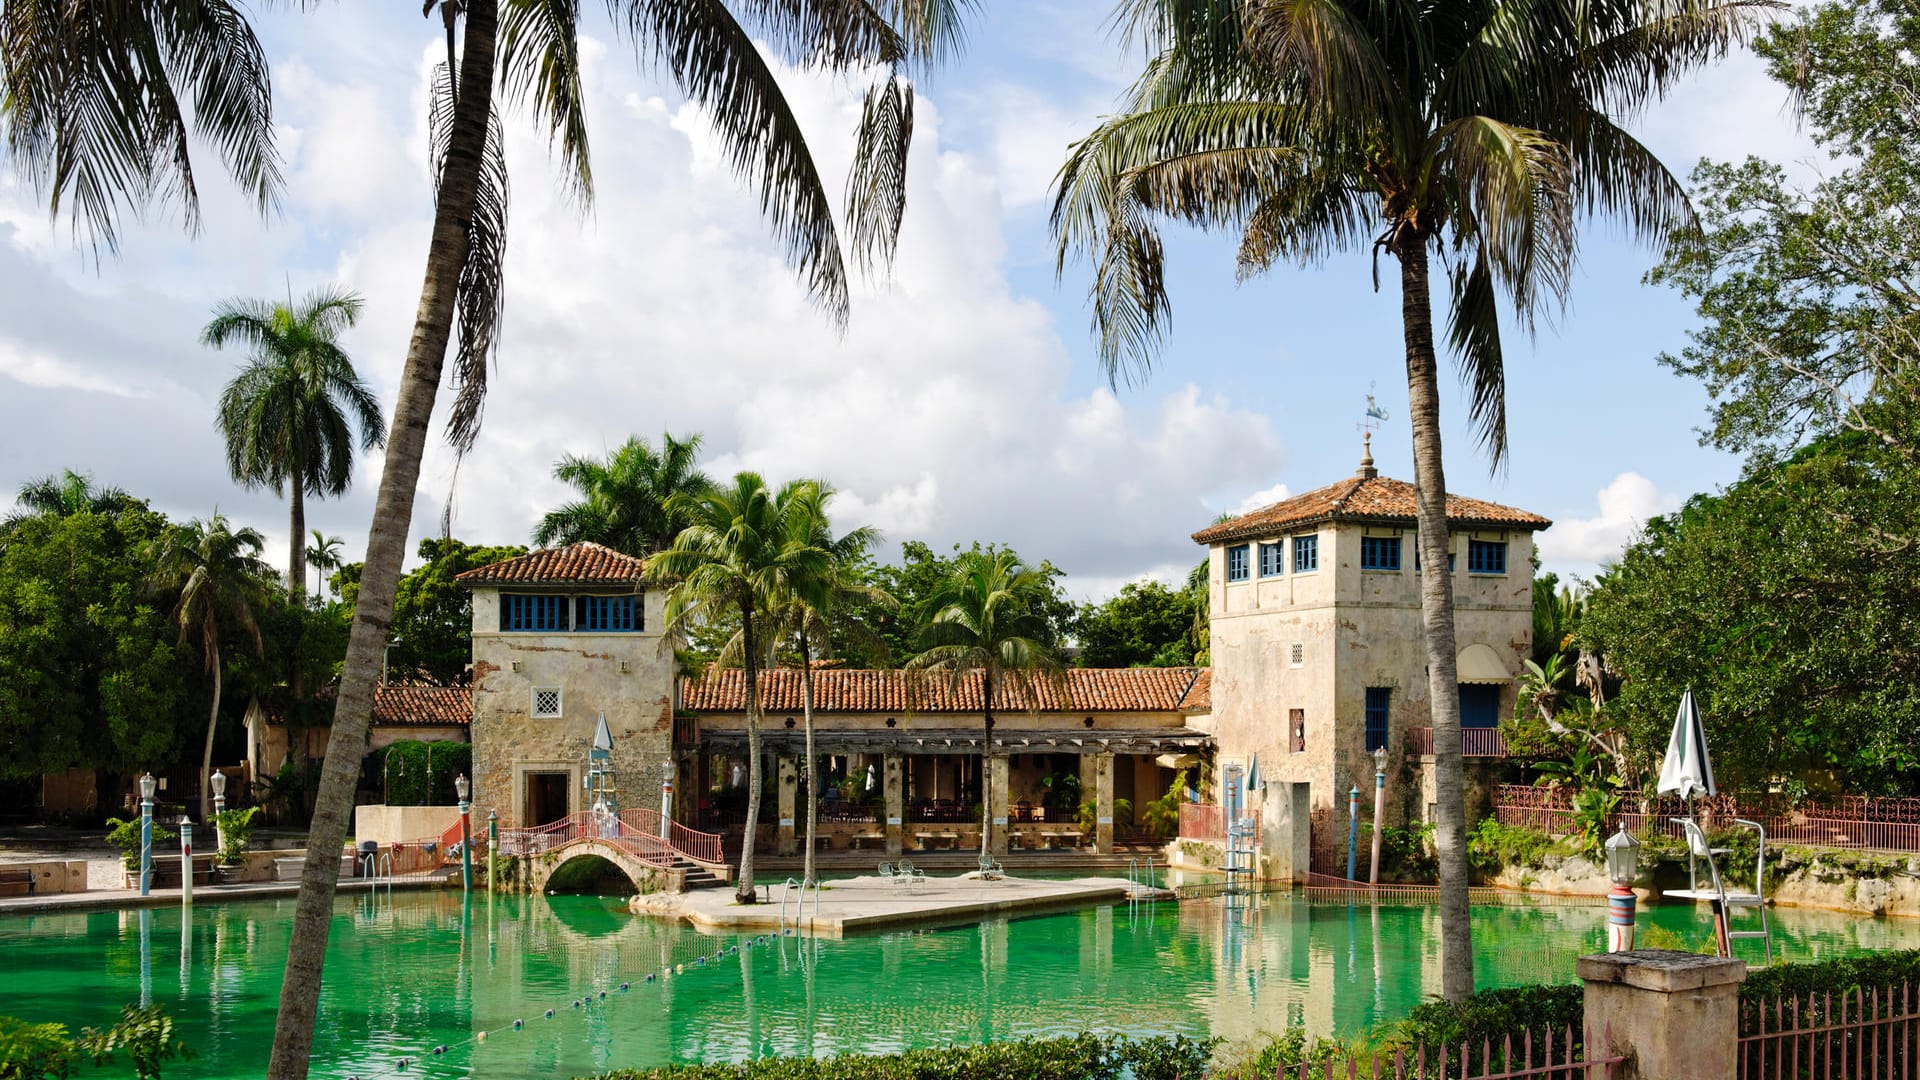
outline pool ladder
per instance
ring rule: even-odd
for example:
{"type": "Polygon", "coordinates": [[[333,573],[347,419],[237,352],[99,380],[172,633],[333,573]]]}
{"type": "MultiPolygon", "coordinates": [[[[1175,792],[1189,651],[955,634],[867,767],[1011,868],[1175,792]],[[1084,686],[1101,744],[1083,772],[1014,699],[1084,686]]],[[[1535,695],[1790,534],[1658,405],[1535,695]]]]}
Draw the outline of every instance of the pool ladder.
{"type": "Polygon", "coordinates": [[[1158,887],[1154,880],[1153,857],[1148,855],[1143,863],[1139,858],[1128,858],[1128,896],[1130,901],[1142,899],[1152,899],[1158,891],[1158,887]]]}
{"type": "Polygon", "coordinates": [[[383,883],[389,899],[391,899],[394,879],[394,861],[392,851],[381,853],[369,853],[360,857],[361,877],[367,880],[370,894],[377,895],[383,883]]]}
{"type": "Polygon", "coordinates": [[[798,935],[805,917],[805,907],[808,889],[811,889],[813,897],[813,917],[816,922],[819,916],[821,884],[817,879],[802,880],[789,877],[783,886],[777,936],[787,936],[787,911],[790,899],[794,909],[793,934],[798,935]]]}

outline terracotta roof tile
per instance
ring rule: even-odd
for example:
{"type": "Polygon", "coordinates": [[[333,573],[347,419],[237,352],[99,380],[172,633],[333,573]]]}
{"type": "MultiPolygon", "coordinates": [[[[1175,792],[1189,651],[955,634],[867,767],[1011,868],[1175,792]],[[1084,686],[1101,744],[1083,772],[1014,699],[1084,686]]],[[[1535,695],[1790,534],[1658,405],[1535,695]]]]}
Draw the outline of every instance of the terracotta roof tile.
{"type": "MultiPolygon", "coordinates": [[[[843,669],[814,672],[815,712],[979,713],[982,681],[978,674],[968,675],[957,689],[943,673],[928,673],[916,692],[907,673],[896,670],[843,669]]],[[[1187,699],[1204,669],[1184,668],[1072,669],[1065,671],[1065,693],[1043,683],[1035,688],[1040,711],[1088,712],[1107,711],[1181,711],[1190,708],[1187,699]]],[[[681,707],[692,712],[739,712],[745,709],[745,676],[740,669],[711,670],[700,678],[682,680],[681,707]]],[[[791,668],[760,672],[758,680],[764,711],[788,713],[802,709],[801,673],[791,668]]],[[[1023,711],[1027,706],[1026,698],[1007,685],[995,687],[995,709],[1023,711]]]]}
{"type": "Polygon", "coordinates": [[[456,580],[467,586],[573,584],[638,584],[643,578],[644,561],[596,543],[583,541],[560,548],[537,551],[515,558],[466,571],[456,576],[456,580]]]}
{"type": "Polygon", "coordinates": [[[1199,669],[1192,683],[1180,702],[1182,710],[1190,713],[1211,712],[1210,688],[1211,680],[1211,667],[1199,669]]]}
{"type": "MultiPolygon", "coordinates": [[[[373,724],[388,726],[438,726],[469,725],[472,719],[472,689],[467,686],[387,686],[376,689],[373,724]]],[[[286,721],[278,708],[265,707],[269,724],[280,725],[286,721]]],[[[329,687],[320,691],[319,698],[331,700],[335,688],[329,687]]]]}
{"type": "MultiPolygon", "coordinates": [[[[1407,482],[1379,476],[1354,476],[1192,533],[1192,539],[1202,545],[1276,534],[1285,530],[1329,521],[1413,525],[1416,516],[1415,487],[1407,482]]],[[[1449,523],[1457,527],[1507,528],[1531,531],[1548,528],[1552,521],[1533,513],[1474,498],[1450,494],[1445,501],[1449,523]]]]}

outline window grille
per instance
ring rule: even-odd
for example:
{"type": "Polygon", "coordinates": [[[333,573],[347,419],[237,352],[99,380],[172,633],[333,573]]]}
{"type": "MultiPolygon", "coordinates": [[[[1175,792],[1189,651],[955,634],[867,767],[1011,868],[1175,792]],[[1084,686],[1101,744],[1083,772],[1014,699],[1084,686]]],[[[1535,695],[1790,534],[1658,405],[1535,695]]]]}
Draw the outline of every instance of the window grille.
{"type": "Polygon", "coordinates": [[[1293,537],[1293,571],[1299,573],[1316,571],[1318,563],[1317,542],[1317,535],[1293,537]]]}
{"type": "Polygon", "coordinates": [[[1283,572],[1283,560],[1281,543],[1260,543],[1259,548],[1260,573],[1262,577],[1280,576],[1283,572]]]}
{"type": "Polygon", "coordinates": [[[1291,751],[1295,753],[1305,752],[1304,709],[1290,709],[1289,716],[1289,726],[1291,751]]]}
{"type": "Polygon", "coordinates": [[[1476,540],[1470,539],[1468,547],[1469,574],[1506,574],[1507,552],[1507,543],[1501,542],[1476,540]]]}
{"type": "Polygon", "coordinates": [[[1247,545],[1242,544],[1227,548],[1227,580],[1231,582],[1246,581],[1249,576],[1249,550],[1247,545]]]}
{"type": "Polygon", "coordinates": [[[560,688],[534,688],[532,692],[532,715],[537,718],[556,718],[562,716],[562,694],[560,688]]]}
{"type": "Polygon", "coordinates": [[[1361,566],[1362,570],[1399,571],[1401,567],[1401,537],[1386,537],[1366,536],[1361,539],[1361,566]]]}
{"type": "Polygon", "coordinates": [[[1391,688],[1371,687],[1365,690],[1365,724],[1366,750],[1370,753],[1387,745],[1388,741],[1391,688]]]}
{"type": "Polygon", "coordinates": [[[577,599],[576,629],[581,631],[604,632],[630,632],[642,629],[641,608],[635,595],[618,596],[582,596],[577,599]]]}
{"type": "Polygon", "coordinates": [[[1293,643],[1290,647],[1290,666],[1297,668],[1303,666],[1304,662],[1304,643],[1293,643]]]}
{"type": "Polygon", "coordinates": [[[568,609],[567,598],[559,595],[537,595],[508,593],[501,596],[501,630],[512,632],[565,632],[568,628],[568,609]]]}

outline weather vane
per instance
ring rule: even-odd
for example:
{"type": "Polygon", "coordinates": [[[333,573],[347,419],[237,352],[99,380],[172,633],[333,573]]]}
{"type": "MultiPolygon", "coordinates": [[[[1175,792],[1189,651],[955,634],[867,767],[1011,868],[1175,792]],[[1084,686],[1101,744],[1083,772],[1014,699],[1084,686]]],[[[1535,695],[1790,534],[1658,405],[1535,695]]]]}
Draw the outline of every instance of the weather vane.
{"type": "Polygon", "coordinates": [[[1366,406],[1362,420],[1356,424],[1356,429],[1368,437],[1380,428],[1382,422],[1390,418],[1386,408],[1378,405],[1372,391],[1375,385],[1370,383],[1369,392],[1366,396],[1366,406]]]}

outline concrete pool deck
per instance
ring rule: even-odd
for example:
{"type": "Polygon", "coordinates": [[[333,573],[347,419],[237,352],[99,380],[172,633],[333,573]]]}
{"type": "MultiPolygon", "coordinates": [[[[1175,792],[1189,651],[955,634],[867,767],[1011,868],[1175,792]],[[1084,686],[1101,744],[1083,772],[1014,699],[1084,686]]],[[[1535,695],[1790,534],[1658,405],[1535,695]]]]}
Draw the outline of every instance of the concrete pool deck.
{"type": "MultiPolygon", "coordinates": [[[[1129,882],[1114,878],[1086,878],[1066,880],[1030,880],[1007,876],[984,881],[977,873],[953,877],[930,876],[913,884],[874,876],[829,881],[817,896],[809,889],[798,925],[808,933],[836,937],[858,932],[904,926],[976,921],[986,915],[1035,913],[1127,900],[1129,882]]],[[[766,904],[737,905],[731,888],[706,889],[682,894],[657,893],[634,896],[629,907],[635,914],[684,919],[699,927],[721,931],[779,930],[783,898],[787,898],[787,919],[793,919],[794,902],[784,886],[765,886],[766,904]]]]}
{"type": "MultiPolygon", "coordinates": [[[[0,897],[0,915],[15,913],[31,914],[145,907],[176,907],[182,904],[182,890],[178,888],[154,888],[143,898],[136,889],[108,889],[30,896],[0,897]]],[[[194,904],[216,904],[221,902],[293,897],[298,893],[299,882],[261,882],[226,885],[197,885],[193,891],[194,904]]],[[[390,885],[397,890],[445,887],[442,878],[421,875],[378,881],[377,890],[384,892],[390,885]]],[[[374,883],[361,879],[341,879],[337,888],[338,896],[365,893],[375,888],[374,883]]]]}

